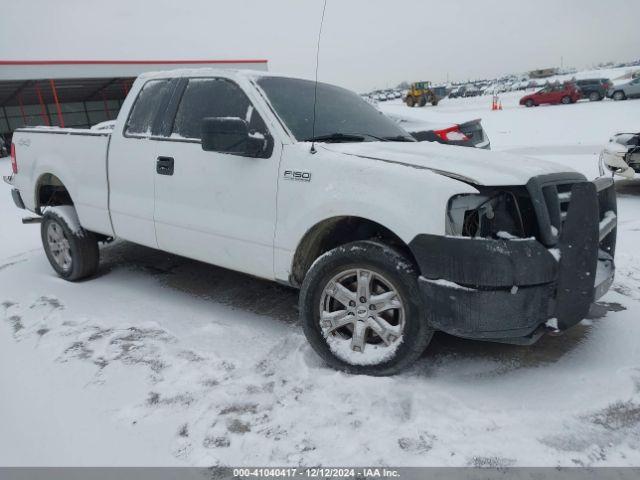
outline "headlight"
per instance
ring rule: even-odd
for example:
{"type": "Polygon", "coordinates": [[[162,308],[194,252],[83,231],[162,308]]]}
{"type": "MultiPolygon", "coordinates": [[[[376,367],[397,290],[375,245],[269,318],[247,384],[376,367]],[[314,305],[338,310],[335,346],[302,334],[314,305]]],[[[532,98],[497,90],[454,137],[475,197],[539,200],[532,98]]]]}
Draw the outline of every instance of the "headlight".
{"type": "Polygon", "coordinates": [[[600,159],[600,163],[610,171],[615,174],[627,178],[633,178],[635,173],[633,169],[626,163],[625,158],[628,151],[628,148],[622,145],[615,143],[611,143],[601,152],[600,159]]]}
{"type": "Polygon", "coordinates": [[[456,236],[490,238],[523,238],[527,236],[524,219],[516,195],[508,191],[503,190],[485,193],[456,195],[449,200],[446,218],[446,234],[456,236]]]}

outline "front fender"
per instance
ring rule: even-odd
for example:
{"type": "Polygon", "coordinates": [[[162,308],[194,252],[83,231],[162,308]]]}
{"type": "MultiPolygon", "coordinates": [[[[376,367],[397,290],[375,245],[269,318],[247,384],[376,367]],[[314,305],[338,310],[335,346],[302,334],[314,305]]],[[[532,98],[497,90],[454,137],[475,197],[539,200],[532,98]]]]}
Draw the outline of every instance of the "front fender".
{"type": "Polygon", "coordinates": [[[334,217],[349,216],[358,217],[378,223],[391,231],[407,244],[420,232],[444,236],[446,207],[449,199],[454,195],[462,193],[477,193],[476,189],[465,183],[424,169],[341,154],[320,149],[314,154],[309,154],[307,149],[297,144],[284,148],[278,183],[277,220],[275,236],[275,277],[285,279],[289,276],[295,251],[307,232],[317,224],[334,217]],[[311,181],[297,181],[285,179],[284,172],[292,170],[308,173],[311,181]]]}

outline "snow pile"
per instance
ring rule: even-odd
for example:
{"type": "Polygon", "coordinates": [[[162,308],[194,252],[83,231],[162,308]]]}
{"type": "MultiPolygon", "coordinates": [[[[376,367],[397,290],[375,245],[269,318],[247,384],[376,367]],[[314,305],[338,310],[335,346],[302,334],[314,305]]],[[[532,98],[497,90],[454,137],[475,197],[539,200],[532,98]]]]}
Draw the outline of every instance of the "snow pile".
{"type": "Polygon", "coordinates": [[[61,206],[46,207],[43,209],[43,213],[49,212],[57,216],[62,219],[69,228],[73,234],[80,236],[84,236],[84,231],[81,225],[74,206],[68,205],[63,205],[61,206]]]}

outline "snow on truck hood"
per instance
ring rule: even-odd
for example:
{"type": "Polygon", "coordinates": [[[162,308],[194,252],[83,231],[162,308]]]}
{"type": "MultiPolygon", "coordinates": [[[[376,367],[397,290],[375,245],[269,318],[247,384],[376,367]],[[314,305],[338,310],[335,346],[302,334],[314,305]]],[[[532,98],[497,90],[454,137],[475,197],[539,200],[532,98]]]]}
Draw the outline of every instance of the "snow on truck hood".
{"type": "Polygon", "coordinates": [[[479,185],[495,186],[524,185],[534,176],[555,173],[576,171],[563,165],[522,156],[473,148],[439,144],[434,142],[365,142],[361,143],[324,143],[322,147],[333,152],[374,160],[390,162],[417,168],[427,169],[454,178],[465,179],[479,185]]]}

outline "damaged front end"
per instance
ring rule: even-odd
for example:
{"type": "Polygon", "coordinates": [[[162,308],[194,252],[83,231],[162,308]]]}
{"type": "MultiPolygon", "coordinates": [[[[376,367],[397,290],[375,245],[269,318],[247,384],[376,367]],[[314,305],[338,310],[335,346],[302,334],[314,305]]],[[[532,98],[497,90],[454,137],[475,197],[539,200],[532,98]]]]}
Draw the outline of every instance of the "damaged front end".
{"type": "Polygon", "coordinates": [[[462,337],[521,344],[534,343],[552,324],[554,329],[565,330],[586,317],[591,305],[607,291],[613,280],[617,217],[616,198],[612,180],[603,178],[590,183],[580,174],[551,174],[532,178],[524,187],[478,187],[478,194],[456,196],[451,199],[446,214],[447,236],[417,235],[410,244],[421,271],[420,285],[430,323],[434,328],[462,337]]]}

